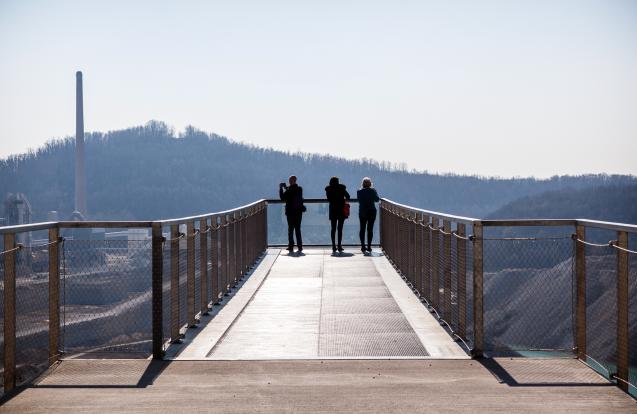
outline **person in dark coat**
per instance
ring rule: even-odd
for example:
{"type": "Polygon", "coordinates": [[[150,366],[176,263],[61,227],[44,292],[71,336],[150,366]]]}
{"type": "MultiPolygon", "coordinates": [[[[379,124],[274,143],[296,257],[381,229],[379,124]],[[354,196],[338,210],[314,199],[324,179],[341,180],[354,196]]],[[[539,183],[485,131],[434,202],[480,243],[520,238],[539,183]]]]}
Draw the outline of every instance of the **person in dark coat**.
{"type": "Polygon", "coordinates": [[[365,177],[362,182],[362,188],[356,192],[359,204],[359,209],[360,231],[359,233],[361,245],[361,250],[363,253],[372,251],[371,244],[373,237],[373,228],[377,213],[375,202],[381,201],[375,188],[373,188],[371,179],[369,177],[365,177]],[[367,231],[367,245],[365,245],[365,231],[367,231]]]}
{"type": "Polygon", "coordinates": [[[289,187],[284,183],[280,183],[279,190],[279,195],[281,200],[285,201],[285,213],[288,225],[288,246],[287,250],[292,253],[294,250],[294,241],[293,234],[296,234],[296,242],[298,247],[298,251],[302,253],[303,249],[301,230],[302,215],[305,210],[303,203],[303,194],[302,187],[298,186],[296,176],[293,175],[289,177],[289,187]]]}
{"type": "Polygon", "coordinates": [[[337,251],[342,252],[342,238],[344,221],[346,218],[344,213],[345,201],[350,199],[350,196],[346,189],[345,185],[339,183],[338,177],[331,177],[328,187],[325,187],[326,196],[329,202],[329,219],[331,223],[331,234],[332,248],[333,252],[337,251]],[[337,228],[338,230],[338,246],[336,245],[335,238],[337,228]]]}

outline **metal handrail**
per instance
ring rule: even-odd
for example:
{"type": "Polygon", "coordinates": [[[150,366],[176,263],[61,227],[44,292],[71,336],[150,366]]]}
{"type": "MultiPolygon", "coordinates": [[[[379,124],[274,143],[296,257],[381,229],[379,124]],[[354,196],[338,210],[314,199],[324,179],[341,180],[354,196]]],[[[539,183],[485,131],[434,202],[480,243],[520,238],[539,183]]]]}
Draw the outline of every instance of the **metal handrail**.
{"type": "MultiPolygon", "coordinates": [[[[328,199],[315,198],[312,198],[308,199],[304,199],[303,202],[309,204],[314,204],[329,203],[328,199]]],[[[285,202],[284,200],[276,199],[266,199],[267,204],[284,204],[285,202]]],[[[360,201],[359,200],[355,198],[350,198],[352,199],[344,200],[351,203],[357,203],[360,201]]]]}
{"type": "Polygon", "coordinates": [[[482,220],[473,218],[454,215],[437,212],[418,208],[403,204],[401,204],[386,198],[381,198],[381,202],[388,203],[401,208],[406,209],[413,212],[423,214],[440,219],[463,223],[466,224],[473,224],[482,220]]]}

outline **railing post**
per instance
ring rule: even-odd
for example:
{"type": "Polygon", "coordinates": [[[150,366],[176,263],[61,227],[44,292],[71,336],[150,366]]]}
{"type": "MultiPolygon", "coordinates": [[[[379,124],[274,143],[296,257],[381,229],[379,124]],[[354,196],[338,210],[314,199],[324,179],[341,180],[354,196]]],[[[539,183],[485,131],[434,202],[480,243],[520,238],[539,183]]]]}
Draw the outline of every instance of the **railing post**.
{"type": "Polygon", "coordinates": [[[451,231],[451,224],[449,220],[443,220],[443,242],[444,280],[444,312],[445,318],[450,325],[452,323],[451,296],[452,281],[451,280],[451,235],[449,234],[451,231]]]}
{"type": "MultiPolygon", "coordinates": [[[[576,339],[577,355],[579,359],[586,361],[586,272],[586,254],[585,245],[575,240],[575,247],[576,289],[576,339]]],[[[576,224],[576,238],[580,240],[585,240],[585,227],[580,224],[576,224]]]]}
{"type": "MultiPolygon", "coordinates": [[[[629,269],[628,252],[617,249],[617,339],[616,343],[617,349],[617,368],[618,386],[624,391],[628,392],[629,370],[629,269]]],[[[628,248],[628,234],[624,231],[618,231],[617,236],[617,246],[626,249],[628,248]]]]}
{"type": "Polygon", "coordinates": [[[154,359],[163,359],[163,277],[163,242],[162,227],[160,223],[153,223],[152,226],[152,350],[154,359]]]}
{"type": "Polygon", "coordinates": [[[408,242],[407,255],[408,253],[407,262],[407,275],[408,279],[412,286],[412,288],[416,288],[415,277],[415,225],[411,220],[415,218],[415,214],[410,211],[407,214],[406,222],[408,242]]]}
{"type": "Polygon", "coordinates": [[[246,247],[247,247],[245,234],[246,222],[248,215],[248,210],[245,209],[240,212],[239,233],[240,233],[239,238],[240,264],[240,270],[238,273],[240,280],[245,274],[247,257],[246,252],[246,247]]]}
{"type": "Polygon", "coordinates": [[[464,238],[466,235],[466,226],[462,223],[457,223],[457,234],[459,237],[457,240],[457,259],[458,307],[459,311],[458,314],[458,335],[463,338],[466,338],[466,241],[464,238]]]}
{"type": "Polygon", "coordinates": [[[262,211],[262,220],[261,218],[262,225],[262,244],[261,248],[263,252],[267,251],[268,245],[269,245],[268,222],[268,206],[266,203],[262,211]]]}
{"type": "Polygon", "coordinates": [[[179,281],[180,273],[179,269],[180,255],[180,239],[179,224],[172,224],[170,227],[170,232],[171,276],[170,290],[171,306],[171,340],[173,343],[177,343],[181,341],[180,337],[179,308],[180,295],[179,294],[179,281]]]}
{"type": "Polygon", "coordinates": [[[49,364],[56,362],[59,354],[59,331],[60,333],[59,318],[60,313],[59,311],[60,297],[59,284],[60,280],[59,275],[59,227],[54,227],[49,229],[49,244],[48,248],[49,262],[48,296],[49,300],[49,364]]]}
{"type": "Polygon", "coordinates": [[[200,265],[200,307],[201,315],[207,315],[208,313],[208,271],[208,237],[207,232],[210,232],[210,227],[208,227],[208,218],[199,219],[199,225],[200,259],[199,257],[200,265]]]}
{"type": "Polygon", "coordinates": [[[424,258],[423,262],[424,272],[424,286],[422,294],[428,302],[431,302],[432,269],[431,262],[431,250],[432,246],[431,239],[431,232],[428,226],[429,226],[430,219],[428,215],[423,215],[422,221],[424,225],[423,230],[423,252],[424,258]]]}
{"type": "Polygon", "coordinates": [[[229,215],[229,225],[228,229],[229,243],[228,251],[229,267],[228,266],[229,272],[228,290],[231,290],[234,286],[236,263],[235,240],[236,231],[235,233],[235,221],[236,217],[234,212],[229,215]]]}
{"type": "Polygon", "coordinates": [[[219,247],[217,226],[218,226],[218,216],[211,216],[211,230],[210,234],[211,242],[211,287],[212,305],[217,304],[220,298],[219,295],[219,247]]]}
{"type": "Polygon", "coordinates": [[[194,221],[188,221],[186,224],[186,232],[187,262],[187,322],[189,327],[194,327],[197,323],[195,316],[197,312],[195,304],[195,244],[194,225],[194,221]]]}
{"type": "MultiPolygon", "coordinates": [[[[4,393],[12,391],[16,386],[15,369],[16,323],[16,251],[14,250],[4,254],[4,354],[4,393]]],[[[15,233],[5,233],[3,246],[5,250],[15,249],[15,233]]]]}
{"type": "Polygon", "coordinates": [[[474,334],[474,348],[472,353],[474,357],[479,358],[483,356],[484,346],[483,300],[483,228],[482,223],[476,222],[473,226],[473,312],[474,334]]]}
{"type": "MultiPolygon", "coordinates": [[[[432,296],[431,300],[432,304],[436,309],[440,309],[439,295],[440,293],[440,272],[441,274],[440,265],[440,239],[438,230],[432,230],[431,233],[432,255],[432,296]]],[[[439,219],[435,217],[432,217],[432,228],[437,229],[439,228],[439,219]]]]}
{"type": "Polygon", "coordinates": [[[417,289],[420,295],[423,295],[423,245],[422,243],[423,239],[422,214],[420,213],[416,213],[415,218],[415,222],[414,226],[415,232],[415,273],[416,283],[417,289]]]}
{"type": "Polygon", "coordinates": [[[221,238],[220,243],[221,243],[220,247],[221,267],[220,269],[221,273],[221,293],[224,297],[228,295],[229,280],[228,249],[229,229],[228,216],[225,214],[221,216],[221,225],[220,234],[221,238]]]}

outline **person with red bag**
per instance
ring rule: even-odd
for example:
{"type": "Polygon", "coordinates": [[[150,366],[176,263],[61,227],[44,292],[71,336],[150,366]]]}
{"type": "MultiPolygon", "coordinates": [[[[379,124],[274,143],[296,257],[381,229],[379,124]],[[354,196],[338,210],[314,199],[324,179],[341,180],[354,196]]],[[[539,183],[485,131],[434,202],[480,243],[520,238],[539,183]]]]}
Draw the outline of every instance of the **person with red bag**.
{"type": "Polygon", "coordinates": [[[333,254],[337,251],[342,252],[342,240],[344,220],[349,217],[349,204],[345,201],[350,199],[350,195],[347,191],[345,185],[339,183],[339,177],[331,177],[328,187],[325,187],[326,196],[329,202],[329,219],[331,223],[331,237],[333,254]],[[338,247],[336,244],[336,232],[338,229],[338,247]]]}

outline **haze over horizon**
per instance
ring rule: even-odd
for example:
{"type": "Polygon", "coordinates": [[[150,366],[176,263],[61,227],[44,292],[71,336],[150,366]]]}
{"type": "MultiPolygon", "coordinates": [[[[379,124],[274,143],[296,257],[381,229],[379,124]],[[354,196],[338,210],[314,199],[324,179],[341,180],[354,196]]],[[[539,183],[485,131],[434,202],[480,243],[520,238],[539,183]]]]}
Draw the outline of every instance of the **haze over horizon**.
{"type": "Polygon", "coordinates": [[[41,146],[47,140],[74,134],[75,70],[84,71],[85,130],[105,132],[143,124],[152,119],[163,121],[179,130],[189,125],[261,147],[406,163],[409,168],[433,172],[498,176],[533,176],[542,178],[561,174],[616,173],[637,175],[637,75],[637,3],[629,1],[590,1],[546,2],[405,2],[398,6],[388,2],[298,4],[294,2],[188,2],[188,6],[145,1],[130,4],[119,0],[103,4],[68,1],[62,3],[5,1],[0,4],[0,136],[0,158],[41,146]]]}

